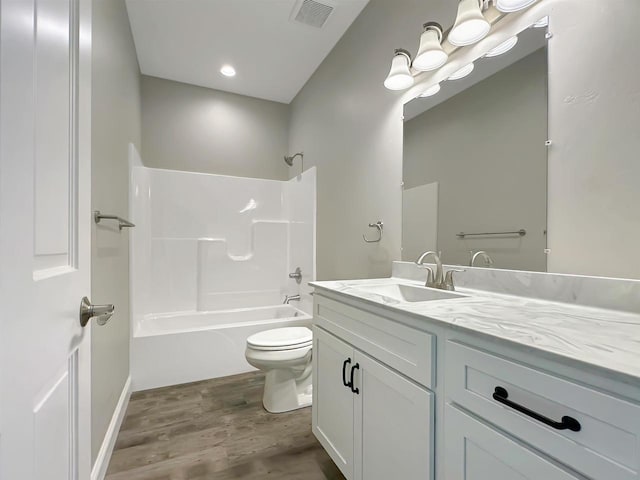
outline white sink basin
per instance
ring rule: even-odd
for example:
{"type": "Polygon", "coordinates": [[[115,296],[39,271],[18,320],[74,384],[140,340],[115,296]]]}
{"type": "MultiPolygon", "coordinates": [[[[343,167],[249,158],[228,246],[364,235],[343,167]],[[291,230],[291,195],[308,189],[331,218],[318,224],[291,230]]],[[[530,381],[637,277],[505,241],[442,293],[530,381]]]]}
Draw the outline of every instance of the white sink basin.
{"type": "Polygon", "coordinates": [[[377,285],[364,285],[352,288],[352,291],[378,295],[398,302],[419,302],[448,299],[463,298],[468,296],[449,291],[411,285],[403,284],[379,284],[377,285]]]}

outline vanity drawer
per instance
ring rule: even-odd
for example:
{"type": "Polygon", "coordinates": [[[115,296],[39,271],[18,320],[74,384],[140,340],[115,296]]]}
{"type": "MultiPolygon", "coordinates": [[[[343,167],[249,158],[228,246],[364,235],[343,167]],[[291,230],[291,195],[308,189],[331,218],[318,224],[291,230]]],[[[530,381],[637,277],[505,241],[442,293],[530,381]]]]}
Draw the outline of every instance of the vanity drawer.
{"type": "Polygon", "coordinates": [[[587,387],[476,349],[460,343],[447,341],[445,355],[446,395],[450,401],[463,407],[560,462],[593,479],[620,480],[639,479],[640,441],[640,406],[587,387]],[[564,416],[572,417],[580,424],[579,431],[559,429],[563,424],[551,426],[544,423],[545,418],[559,423],[564,416]],[[514,404],[507,405],[500,401],[505,398],[514,404]],[[518,411],[519,406],[526,407],[527,412],[518,411]]]}
{"type": "Polygon", "coordinates": [[[428,388],[434,389],[435,384],[435,336],[363,310],[315,294],[314,323],[394,369],[428,388]]]}

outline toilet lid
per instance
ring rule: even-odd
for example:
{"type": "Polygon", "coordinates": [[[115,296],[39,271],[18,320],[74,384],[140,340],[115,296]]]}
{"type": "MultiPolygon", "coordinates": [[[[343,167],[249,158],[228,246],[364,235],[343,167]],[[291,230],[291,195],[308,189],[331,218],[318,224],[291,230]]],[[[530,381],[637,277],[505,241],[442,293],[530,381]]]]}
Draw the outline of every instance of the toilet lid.
{"type": "Polygon", "coordinates": [[[273,329],[257,333],[247,338],[247,343],[250,347],[258,349],[287,349],[298,348],[312,344],[312,331],[306,327],[287,327],[283,328],[273,329]]]}

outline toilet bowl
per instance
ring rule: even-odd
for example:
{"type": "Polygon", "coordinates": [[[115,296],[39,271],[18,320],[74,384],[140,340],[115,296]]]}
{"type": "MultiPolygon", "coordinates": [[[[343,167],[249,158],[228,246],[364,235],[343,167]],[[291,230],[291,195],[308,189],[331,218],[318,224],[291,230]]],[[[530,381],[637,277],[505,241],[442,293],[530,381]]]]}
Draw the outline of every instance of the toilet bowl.
{"type": "Polygon", "coordinates": [[[312,331],[306,327],[288,327],[269,330],[257,333],[248,338],[245,355],[249,364],[265,372],[265,381],[263,401],[264,408],[271,413],[280,413],[294,410],[312,405],[312,363],[312,331]]]}

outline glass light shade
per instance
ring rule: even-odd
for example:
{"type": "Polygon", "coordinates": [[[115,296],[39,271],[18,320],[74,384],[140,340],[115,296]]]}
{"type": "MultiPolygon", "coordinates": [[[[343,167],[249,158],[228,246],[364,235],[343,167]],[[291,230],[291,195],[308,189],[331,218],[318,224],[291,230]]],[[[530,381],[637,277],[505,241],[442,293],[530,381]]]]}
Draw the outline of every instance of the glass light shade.
{"type": "Polygon", "coordinates": [[[490,50],[485,54],[485,57],[489,58],[501,55],[509,51],[516,45],[518,41],[518,37],[514,36],[490,50]]]}
{"type": "Polygon", "coordinates": [[[450,76],[449,75],[448,80],[457,80],[465,77],[469,75],[474,69],[474,63],[471,63],[463,67],[455,72],[450,76]]]}
{"type": "Polygon", "coordinates": [[[420,71],[429,71],[437,69],[446,63],[448,55],[442,48],[441,44],[442,36],[442,29],[434,24],[425,24],[425,31],[421,34],[419,49],[417,55],[412,64],[414,68],[420,71]]]}
{"type": "Polygon", "coordinates": [[[535,28],[540,28],[547,27],[549,24],[549,18],[547,15],[536,22],[532,25],[535,28]]]}
{"type": "Polygon", "coordinates": [[[388,89],[393,90],[402,90],[411,87],[414,83],[414,79],[409,69],[410,61],[410,57],[407,53],[395,51],[397,52],[393,58],[390,70],[388,75],[384,82],[384,86],[388,89]]]}
{"type": "Polygon", "coordinates": [[[476,43],[482,39],[489,33],[491,26],[482,14],[478,0],[461,0],[458,6],[458,11],[455,24],[448,36],[448,41],[455,46],[464,46],[476,43]]]}
{"type": "Polygon", "coordinates": [[[507,13],[514,12],[521,10],[528,7],[538,0],[497,0],[496,7],[499,11],[507,13]]]}
{"type": "Polygon", "coordinates": [[[438,83],[423,91],[419,96],[420,98],[428,97],[432,96],[436,94],[440,91],[441,87],[439,83],[438,83]]]}

